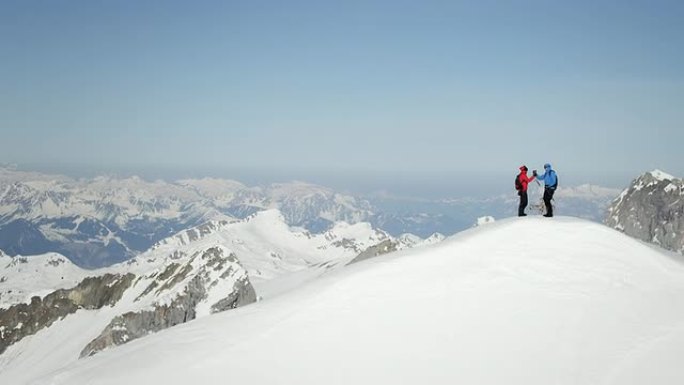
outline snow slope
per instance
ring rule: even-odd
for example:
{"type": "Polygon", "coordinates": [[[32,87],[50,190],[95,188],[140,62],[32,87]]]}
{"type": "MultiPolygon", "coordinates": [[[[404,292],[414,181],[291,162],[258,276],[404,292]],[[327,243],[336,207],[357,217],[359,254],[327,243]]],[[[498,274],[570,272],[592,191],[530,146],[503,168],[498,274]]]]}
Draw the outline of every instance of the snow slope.
{"type": "Polygon", "coordinates": [[[20,256],[12,257],[5,255],[0,250],[0,308],[6,308],[11,305],[22,302],[29,303],[32,296],[43,296],[55,290],[76,286],[82,279],[93,274],[89,271],[82,269],[75,265],[65,257],[56,253],[50,253],[42,255],[26,257],[20,256]]]}
{"type": "MultiPolygon", "coordinates": [[[[576,384],[684,384],[680,358],[684,353],[684,265],[673,257],[604,226],[578,219],[530,217],[500,221],[467,231],[436,245],[367,260],[338,270],[292,292],[239,309],[206,317],[82,360],[31,383],[38,384],[220,384],[229,382],[255,384],[576,384]]],[[[14,383],[13,378],[0,375],[0,383],[14,383]]]]}

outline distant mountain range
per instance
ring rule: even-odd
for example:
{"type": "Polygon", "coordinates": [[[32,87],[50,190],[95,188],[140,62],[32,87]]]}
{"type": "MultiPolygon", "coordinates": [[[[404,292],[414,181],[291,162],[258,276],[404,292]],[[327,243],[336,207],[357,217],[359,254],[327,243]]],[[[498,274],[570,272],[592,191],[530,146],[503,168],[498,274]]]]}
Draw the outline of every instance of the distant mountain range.
{"type": "Polygon", "coordinates": [[[289,225],[301,227],[317,232],[327,230],[340,220],[355,224],[373,216],[368,202],[321,187],[304,183],[273,184],[266,187],[247,187],[235,181],[215,179],[183,180],[171,183],[160,181],[146,181],[136,177],[122,179],[107,177],[99,177],[92,179],[74,179],[65,177],[0,169],[0,248],[10,255],[32,255],[54,251],[65,255],[79,266],[93,268],[128,260],[160,240],[181,230],[215,220],[231,220],[244,218],[256,212],[275,208],[281,211],[289,225]]]}
{"type": "MultiPolygon", "coordinates": [[[[237,181],[210,178],[181,180],[173,182],[144,180],[137,177],[124,178],[104,177],[85,179],[0,168],[0,249],[9,255],[32,255],[56,252],[66,256],[78,266],[89,268],[102,267],[127,260],[146,250],[157,242],[179,231],[213,221],[231,221],[245,218],[262,210],[279,209],[288,225],[303,228],[313,233],[325,232],[340,221],[348,223],[368,222],[396,237],[408,232],[425,238],[435,233],[450,234],[471,227],[481,216],[506,217],[515,214],[517,202],[515,193],[482,199],[424,200],[386,196],[354,196],[337,192],[329,188],[301,182],[279,183],[266,186],[248,187],[237,181]]],[[[601,221],[605,208],[620,191],[593,186],[581,186],[574,188],[561,188],[557,194],[558,213],[601,221]]],[[[539,200],[532,190],[531,201],[539,200]]]]}

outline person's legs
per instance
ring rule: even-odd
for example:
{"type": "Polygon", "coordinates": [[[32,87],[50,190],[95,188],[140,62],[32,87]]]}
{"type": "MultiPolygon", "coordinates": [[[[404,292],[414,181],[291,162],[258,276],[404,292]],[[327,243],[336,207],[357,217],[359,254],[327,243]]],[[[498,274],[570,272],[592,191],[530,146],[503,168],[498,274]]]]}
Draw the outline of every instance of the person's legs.
{"type": "Polygon", "coordinates": [[[554,190],[550,189],[545,189],[543,197],[543,200],[546,208],[546,212],[545,216],[550,217],[554,216],[553,215],[553,208],[551,202],[551,201],[553,197],[554,190]]]}
{"type": "Polygon", "coordinates": [[[524,192],[520,192],[520,201],[518,213],[518,216],[526,216],[525,211],[526,206],[527,208],[528,202],[528,195],[526,191],[522,191],[524,192]]]}

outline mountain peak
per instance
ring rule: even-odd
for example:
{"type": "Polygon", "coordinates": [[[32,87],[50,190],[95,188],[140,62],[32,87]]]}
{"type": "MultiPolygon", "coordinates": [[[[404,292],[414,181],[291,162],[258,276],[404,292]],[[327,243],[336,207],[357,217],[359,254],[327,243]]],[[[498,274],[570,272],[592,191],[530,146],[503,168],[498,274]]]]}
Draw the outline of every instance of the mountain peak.
{"type": "Polygon", "coordinates": [[[648,173],[656,179],[661,181],[668,180],[679,179],[666,172],[656,169],[649,172],[648,173]]]}
{"type": "Polygon", "coordinates": [[[684,227],[684,218],[681,214],[684,209],[684,181],[659,170],[655,170],[646,173],[635,179],[629,187],[622,192],[618,198],[613,201],[608,210],[608,215],[605,221],[606,224],[629,235],[646,242],[650,242],[673,251],[684,253],[684,234],[676,229],[684,227]]]}

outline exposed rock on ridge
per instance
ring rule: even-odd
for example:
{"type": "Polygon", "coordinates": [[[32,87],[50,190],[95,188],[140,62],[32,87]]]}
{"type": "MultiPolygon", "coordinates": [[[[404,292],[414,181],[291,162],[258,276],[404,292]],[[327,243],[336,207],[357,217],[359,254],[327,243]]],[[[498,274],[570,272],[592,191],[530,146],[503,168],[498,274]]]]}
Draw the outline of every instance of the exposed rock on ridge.
{"type": "Polygon", "coordinates": [[[36,296],[32,298],[30,304],[23,303],[12,306],[7,309],[0,309],[0,354],[9,346],[27,336],[34,334],[40,330],[49,326],[56,321],[80,309],[95,310],[107,306],[112,306],[120,300],[123,294],[130,286],[135,276],[132,274],[120,275],[107,274],[97,277],[88,277],[72,289],[64,289],[58,290],[42,298],[36,296]]]}
{"type": "Polygon", "coordinates": [[[606,220],[606,224],[635,238],[659,245],[664,248],[684,254],[684,181],[658,170],[647,173],[634,180],[630,186],[611,204],[606,220]]]}
{"type": "Polygon", "coordinates": [[[221,247],[217,246],[195,254],[184,266],[173,262],[160,273],[154,273],[141,279],[141,283],[151,281],[135,301],[145,302],[149,297],[162,299],[141,310],[127,312],[114,318],[98,337],[86,345],[80,355],[82,357],[95,354],[100,351],[197,318],[198,313],[213,313],[236,308],[256,301],[256,294],[245,272],[234,255],[221,247]],[[162,297],[168,293],[173,298],[167,304],[162,297]]]}

